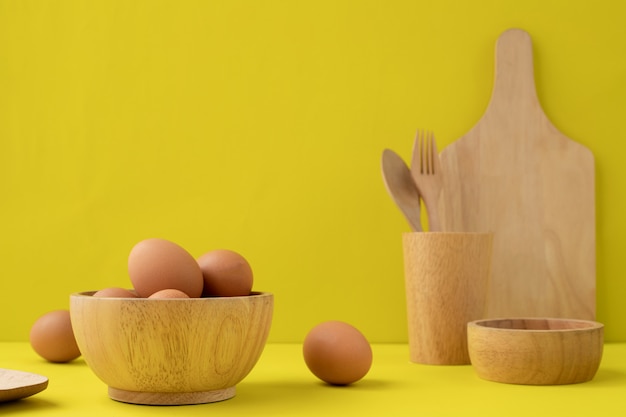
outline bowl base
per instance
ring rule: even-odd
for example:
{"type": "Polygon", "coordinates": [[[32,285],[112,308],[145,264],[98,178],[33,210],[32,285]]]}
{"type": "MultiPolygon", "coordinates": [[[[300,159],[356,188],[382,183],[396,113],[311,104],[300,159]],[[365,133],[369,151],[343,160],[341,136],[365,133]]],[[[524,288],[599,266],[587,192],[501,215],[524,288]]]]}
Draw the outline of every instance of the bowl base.
{"type": "Polygon", "coordinates": [[[199,392],[142,392],[130,391],[109,387],[108,389],[109,397],[114,400],[127,403],[146,405],[183,405],[202,404],[223,401],[231,398],[235,396],[235,386],[223,389],[199,392]]]}

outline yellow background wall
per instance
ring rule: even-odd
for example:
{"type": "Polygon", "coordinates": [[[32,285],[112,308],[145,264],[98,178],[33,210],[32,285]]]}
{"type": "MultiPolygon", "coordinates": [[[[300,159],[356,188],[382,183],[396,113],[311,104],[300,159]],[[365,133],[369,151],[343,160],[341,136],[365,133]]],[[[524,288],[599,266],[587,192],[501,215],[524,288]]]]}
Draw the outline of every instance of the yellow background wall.
{"type": "Polygon", "coordinates": [[[231,0],[173,1],[0,1],[0,340],[26,340],[33,320],[50,309],[67,308],[69,293],[111,286],[130,286],[125,267],[130,247],[146,237],[161,237],[173,240],[197,256],[211,249],[226,247],[243,253],[255,269],[255,289],[275,292],[276,306],[271,342],[300,341],[312,326],[326,319],[346,320],[361,329],[372,342],[401,342],[406,340],[401,234],[409,229],[385,191],[379,168],[382,149],[388,146],[408,158],[416,128],[433,128],[442,147],[466,133],[484,112],[492,88],[494,43],[501,32],[514,26],[527,30],[533,37],[538,94],[548,116],[563,133],[589,147],[596,157],[597,193],[598,319],[606,324],[606,340],[626,341],[626,265],[624,261],[626,148],[626,3],[619,0],[520,0],[242,1],[231,0]]]}

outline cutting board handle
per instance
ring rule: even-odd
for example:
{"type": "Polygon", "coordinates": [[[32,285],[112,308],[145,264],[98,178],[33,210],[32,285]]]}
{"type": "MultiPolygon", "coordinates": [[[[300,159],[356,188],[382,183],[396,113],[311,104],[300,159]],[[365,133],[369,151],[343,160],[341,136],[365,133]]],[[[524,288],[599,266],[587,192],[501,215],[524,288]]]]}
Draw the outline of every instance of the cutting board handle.
{"type": "Polygon", "coordinates": [[[493,90],[487,112],[497,110],[500,114],[504,110],[510,113],[505,116],[510,117],[528,110],[527,106],[536,107],[535,111],[540,109],[535,85],[532,43],[530,35],[522,29],[509,29],[502,33],[496,42],[495,61],[495,73],[493,90]]]}

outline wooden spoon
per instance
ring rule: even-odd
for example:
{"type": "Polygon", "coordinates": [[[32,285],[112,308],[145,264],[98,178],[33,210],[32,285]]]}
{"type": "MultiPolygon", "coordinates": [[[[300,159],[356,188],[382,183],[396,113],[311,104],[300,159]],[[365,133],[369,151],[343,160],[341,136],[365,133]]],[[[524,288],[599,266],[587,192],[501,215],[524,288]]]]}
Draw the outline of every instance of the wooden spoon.
{"type": "Polygon", "coordinates": [[[48,378],[43,376],[31,373],[13,370],[3,369],[0,368],[0,402],[5,402],[28,397],[42,391],[48,387],[48,378]]]}
{"type": "Polygon", "coordinates": [[[407,165],[398,154],[389,149],[384,149],[382,157],[382,171],[386,189],[407,220],[412,230],[416,232],[423,231],[420,218],[420,195],[411,175],[411,173],[407,165]]]}

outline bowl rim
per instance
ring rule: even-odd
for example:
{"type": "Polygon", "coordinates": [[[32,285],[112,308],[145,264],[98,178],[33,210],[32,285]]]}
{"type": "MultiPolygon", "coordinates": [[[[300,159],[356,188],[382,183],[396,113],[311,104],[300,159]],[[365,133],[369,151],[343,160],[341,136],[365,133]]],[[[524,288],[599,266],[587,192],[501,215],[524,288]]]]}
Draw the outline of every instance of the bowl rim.
{"type": "Polygon", "coordinates": [[[231,300],[256,298],[273,297],[273,293],[265,291],[251,291],[250,295],[240,296],[215,296],[187,298],[155,298],[139,297],[135,298],[127,297],[92,297],[99,290],[90,290],[86,291],[74,292],[69,297],[82,298],[87,298],[101,300],[119,300],[137,302],[200,302],[208,300],[212,300],[214,302],[228,302],[226,301],[218,301],[221,300],[231,300]]]}
{"type": "Polygon", "coordinates": [[[579,332],[600,330],[604,328],[604,324],[593,320],[577,319],[564,318],[546,317],[509,317],[505,318],[489,318],[471,321],[467,323],[468,328],[476,328],[483,329],[486,331],[518,333],[546,333],[579,332]],[[494,327],[486,324],[490,323],[502,322],[505,321],[545,321],[567,323],[574,323],[580,325],[580,327],[557,329],[522,329],[506,327],[494,327]]]}

